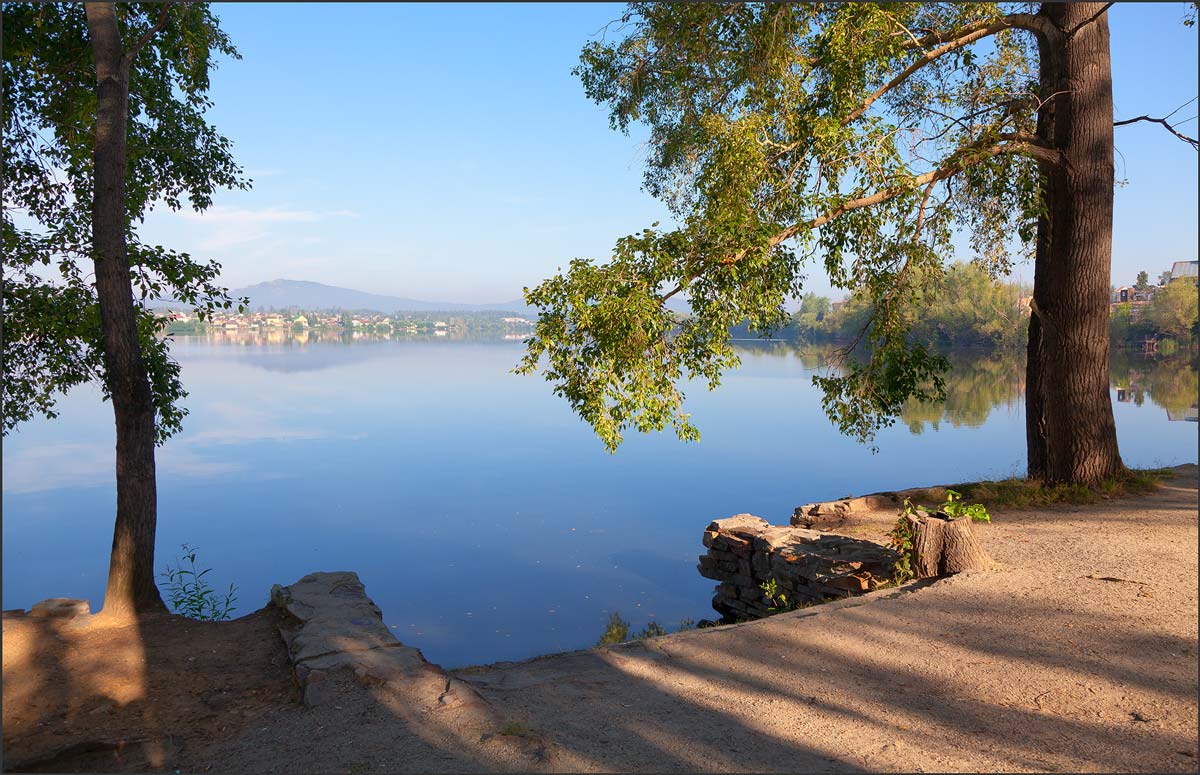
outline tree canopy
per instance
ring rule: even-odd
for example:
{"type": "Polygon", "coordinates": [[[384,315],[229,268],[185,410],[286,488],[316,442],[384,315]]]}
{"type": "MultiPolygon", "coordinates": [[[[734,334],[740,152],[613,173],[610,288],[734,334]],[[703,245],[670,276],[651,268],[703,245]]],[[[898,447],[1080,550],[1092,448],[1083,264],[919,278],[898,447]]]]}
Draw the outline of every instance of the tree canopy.
{"type": "MultiPolygon", "coordinates": [[[[97,293],[88,268],[92,259],[93,150],[97,76],[83,4],[4,4],[3,113],[6,184],[3,213],[4,382],[4,434],[38,414],[54,417],[58,395],[78,385],[98,380],[107,394],[97,293]]],[[[156,409],[159,442],[178,430],[186,411],[178,402],[186,395],[165,339],[154,336],[158,322],[145,302],[165,296],[196,307],[200,315],[236,304],[217,282],[220,266],[162,246],[143,244],[136,229],[153,207],[206,209],[218,188],[246,188],[250,183],[232,157],[230,142],[207,123],[209,76],[219,56],[239,56],[206,4],[129,3],[116,6],[124,50],[130,59],[126,214],[126,237],[135,290],[139,336],[156,409]]]]}
{"type": "Polygon", "coordinates": [[[673,428],[682,439],[699,436],[683,404],[682,379],[698,378],[715,388],[724,371],[738,364],[727,331],[744,322],[760,332],[788,322],[785,305],[802,292],[805,261],[817,256],[835,288],[851,289],[869,302],[872,315],[857,337],[872,357],[816,381],[824,389],[826,410],[842,430],[865,440],[896,418],[907,400],[941,398],[946,359],[909,337],[912,317],[906,310],[928,304],[953,252],[950,236],[957,230],[968,233],[977,264],[995,276],[1032,249],[1041,205],[1037,162],[1057,162],[1057,151],[1036,136],[1036,110],[1051,96],[1038,94],[1036,31],[1046,23],[1039,16],[989,3],[841,4],[635,4],[599,39],[585,46],[577,72],[589,97],[608,108],[612,128],[625,131],[639,121],[651,131],[644,188],[669,206],[675,227],[653,227],[619,240],[608,263],[575,258],[565,271],[526,291],[526,300],[542,312],[519,372],[545,367],[545,376],[612,450],[625,431],[673,428]],[[678,321],[663,301],[686,292],[693,315],[678,321]]]}
{"type": "Polygon", "coordinates": [[[1185,280],[1170,283],[1159,289],[1145,311],[1146,322],[1156,333],[1182,341],[1189,341],[1198,318],[1198,297],[1196,284],[1185,280]]]}

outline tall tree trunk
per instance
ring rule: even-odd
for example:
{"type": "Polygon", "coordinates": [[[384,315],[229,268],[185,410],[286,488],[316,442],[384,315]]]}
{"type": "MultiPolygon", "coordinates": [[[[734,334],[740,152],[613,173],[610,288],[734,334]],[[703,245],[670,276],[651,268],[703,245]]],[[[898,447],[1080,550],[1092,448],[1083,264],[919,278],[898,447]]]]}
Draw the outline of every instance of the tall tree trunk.
{"type": "Polygon", "coordinates": [[[1041,44],[1041,97],[1053,104],[1039,116],[1039,130],[1063,155],[1065,163],[1042,168],[1047,212],[1039,222],[1033,305],[1028,354],[1027,413],[1029,475],[1050,483],[1093,483],[1124,471],[1118,448],[1109,388],[1108,294],[1110,285],[1114,172],[1111,60],[1107,16],[1100,3],[1044,3],[1040,13],[1055,29],[1041,44]]]}
{"type": "Polygon", "coordinates": [[[139,341],[126,239],[126,206],[128,83],[129,64],[125,57],[112,3],[85,3],[88,28],[96,66],[97,90],[94,160],[94,188],[92,218],[95,277],[102,331],[105,372],[115,416],[116,442],[117,511],[103,611],[108,616],[166,609],[154,581],[154,547],[156,527],[155,411],[150,384],[139,341]]]}
{"type": "MultiPolygon", "coordinates": [[[[1027,457],[1027,476],[1034,479],[1045,479],[1046,443],[1041,372],[1041,324],[1039,315],[1032,312],[1029,319],[1025,392],[1027,457]]],[[[1040,71],[1040,94],[1043,100],[1038,112],[1036,133],[1039,138],[1048,144],[1053,144],[1053,113],[1055,100],[1045,98],[1054,92],[1055,79],[1051,76],[1056,48],[1044,35],[1038,35],[1040,71]]],[[[1045,266],[1050,260],[1050,225],[1047,211],[1043,211],[1038,218],[1035,248],[1034,299],[1045,296],[1045,266]]],[[[1049,205],[1053,183],[1051,166],[1047,162],[1038,161],[1039,185],[1044,205],[1049,205]]]]}

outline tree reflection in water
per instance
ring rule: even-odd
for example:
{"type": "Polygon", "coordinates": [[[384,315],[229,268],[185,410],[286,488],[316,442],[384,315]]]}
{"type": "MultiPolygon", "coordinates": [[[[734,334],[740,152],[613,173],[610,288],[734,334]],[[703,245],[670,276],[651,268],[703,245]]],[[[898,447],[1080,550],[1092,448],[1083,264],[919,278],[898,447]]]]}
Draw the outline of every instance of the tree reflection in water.
{"type": "MultiPolygon", "coordinates": [[[[945,376],[946,398],[944,403],[909,401],[902,407],[900,419],[915,436],[930,428],[936,431],[944,421],[954,427],[981,427],[995,408],[1002,407],[1010,411],[1019,408],[1024,401],[1026,356],[1023,350],[956,350],[944,352],[952,366],[945,376]]],[[[1115,349],[1111,355],[1111,386],[1116,392],[1114,400],[1142,405],[1146,397],[1167,412],[1170,419],[1196,421],[1200,360],[1195,356],[1155,357],[1115,349]]],[[[740,346],[758,353],[798,359],[806,369],[823,370],[837,367],[837,349],[831,346],[778,342],[739,343],[740,346]]]]}
{"type": "Polygon", "coordinates": [[[1117,402],[1132,402],[1141,407],[1147,394],[1152,402],[1166,411],[1170,419],[1196,421],[1197,417],[1200,360],[1195,357],[1151,357],[1119,350],[1111,355],[1112,386],[1117,390],[1117,402]]]}

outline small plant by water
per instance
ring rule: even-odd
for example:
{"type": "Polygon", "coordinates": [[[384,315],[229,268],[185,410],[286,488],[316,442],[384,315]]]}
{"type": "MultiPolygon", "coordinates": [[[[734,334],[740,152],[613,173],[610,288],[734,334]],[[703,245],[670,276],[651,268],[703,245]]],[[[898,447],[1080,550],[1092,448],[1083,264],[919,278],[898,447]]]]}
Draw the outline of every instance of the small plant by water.
{"type": "Polygon", "coordinates": [[[906,502],[906,512],[900,516],[889,534],[890,543],[899,555],[893,566],[892,581],[898,584],[912,579],[915,575],[913,564],[914,560],[914,546],[916,531],[915,525],[907,518],[907,500],[906,502]]]}
{"type": "Polygon", "coordinates": [[[791,611],[797,608],[796,603],[788,599],[787,595],[779,590],[776,579],[772,578],[770,580],[759,585],[768,604],[768,613],[773,614],[791,611]]]}
{"type": "Polygon", "coordinates": [[[625,642],[629,637],[629,633],[630,627],[629,623],[622,618],[619,613],[614,611],[610,616],[609,621],[601,637],[595,645],[600,646],[612,645],[625,642]]]}
{"type": "MultiPolygon", "coordinates": [[[[633,632],[630,623],[622,618],[618,612],[613,612],[610,616],[609,621],[603,634],[597,642],[596,646],[604,646],[640,640],[667,635],[669,632],[664,626],[653,620],[649,621],[641,631],[633,632]]],[[[694,621],[685,617],[680,624],[679,631],[697,628],[694,621]]]]}
{"type": "Polygon", "coordinates": [[[196,560],[199,548],[181,544],[181,557],[177,558],[175,567],[168,565],[160,577],[171,608],[175,613],[192,619],[208,621],[226,620],[236,608],[236,586],[231,583],[227,592],[219,595],[204,577],[210,572],[211,568],[198,570],[196,560]]]}

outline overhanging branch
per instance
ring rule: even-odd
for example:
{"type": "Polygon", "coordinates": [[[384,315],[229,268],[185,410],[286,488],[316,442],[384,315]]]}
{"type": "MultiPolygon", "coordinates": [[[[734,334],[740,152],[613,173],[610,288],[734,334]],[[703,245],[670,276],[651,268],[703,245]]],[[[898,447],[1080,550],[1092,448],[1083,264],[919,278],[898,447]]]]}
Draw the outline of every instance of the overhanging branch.
{"type": "Polygon", "coordinates": [[[937,33],[905,44],[904,48],[926,47],[937,42],[943,42],[938,48],[927,51],[903,71],[873,93],[856,109],[843,120],[843,125],[847,125],[861,117],[880,97],[900,85],[915,73],[940,57],[1004,30],[1016,27],[1037,30],[1042,34],[1042,29],[1048,25],[1042,18],[1027,14],[1012,14],[990,23],[978,22],[959,29],[947,37],[945,41],[935,40],[937,33]],[[927,41],[926,45],[920,45],[927,41]]]}
{"type": "Polygon", "coordinates": [[[982,30],[991,29],[984,36],[994,34],[1004,29],[1015,28],[1029,30],[1044,38],[1052,38],[1059,34],[1058,30],[1045,18],[1035,14],[1023,13],[1007,14],[999,20],[992,22],[984,20],[973,22],[950,32],[933,32],[914,41],[910,41],[903,46],[907,49],[928,47],[934,45],[956,41],[966,36],[973,35],[982,30]]]}
{"type": "Polygon", "coordinates": [[[157,20],[153,27],[146,31],[141,37],[123,56],[122,63],[127,71],[131,65],[133,60],[139,51],[147,45],[154,35],[165,27],[168,19],[168,11],[172,2],[165,2],[162,6],[157,20]]]}
{"type": "MultiPolygon", "coordinates": [[[[849,212],[883,203],[912,190],[946,180],[991,157],[1006,154],[1020,154],[1054,165],[1064,164],[1062,153],[1032,134],[1020,133],[1002,133],[996,138],[991,138],[964,146],[951,156],[952,161],[944,166],[868,195],[844,202],[822,216],[787,227],[770,238],[765,247],[773,248],[804,231],[818,228],[849,212]]],[[[683,280],[674,288],[660,297],[660,301],[665,301],[680,292],[697,277],[697,272],[683,280]]],[[[745,248],[720,260],[721,265],[732,265],[742,260],[751,249],[745,248]]]]}

